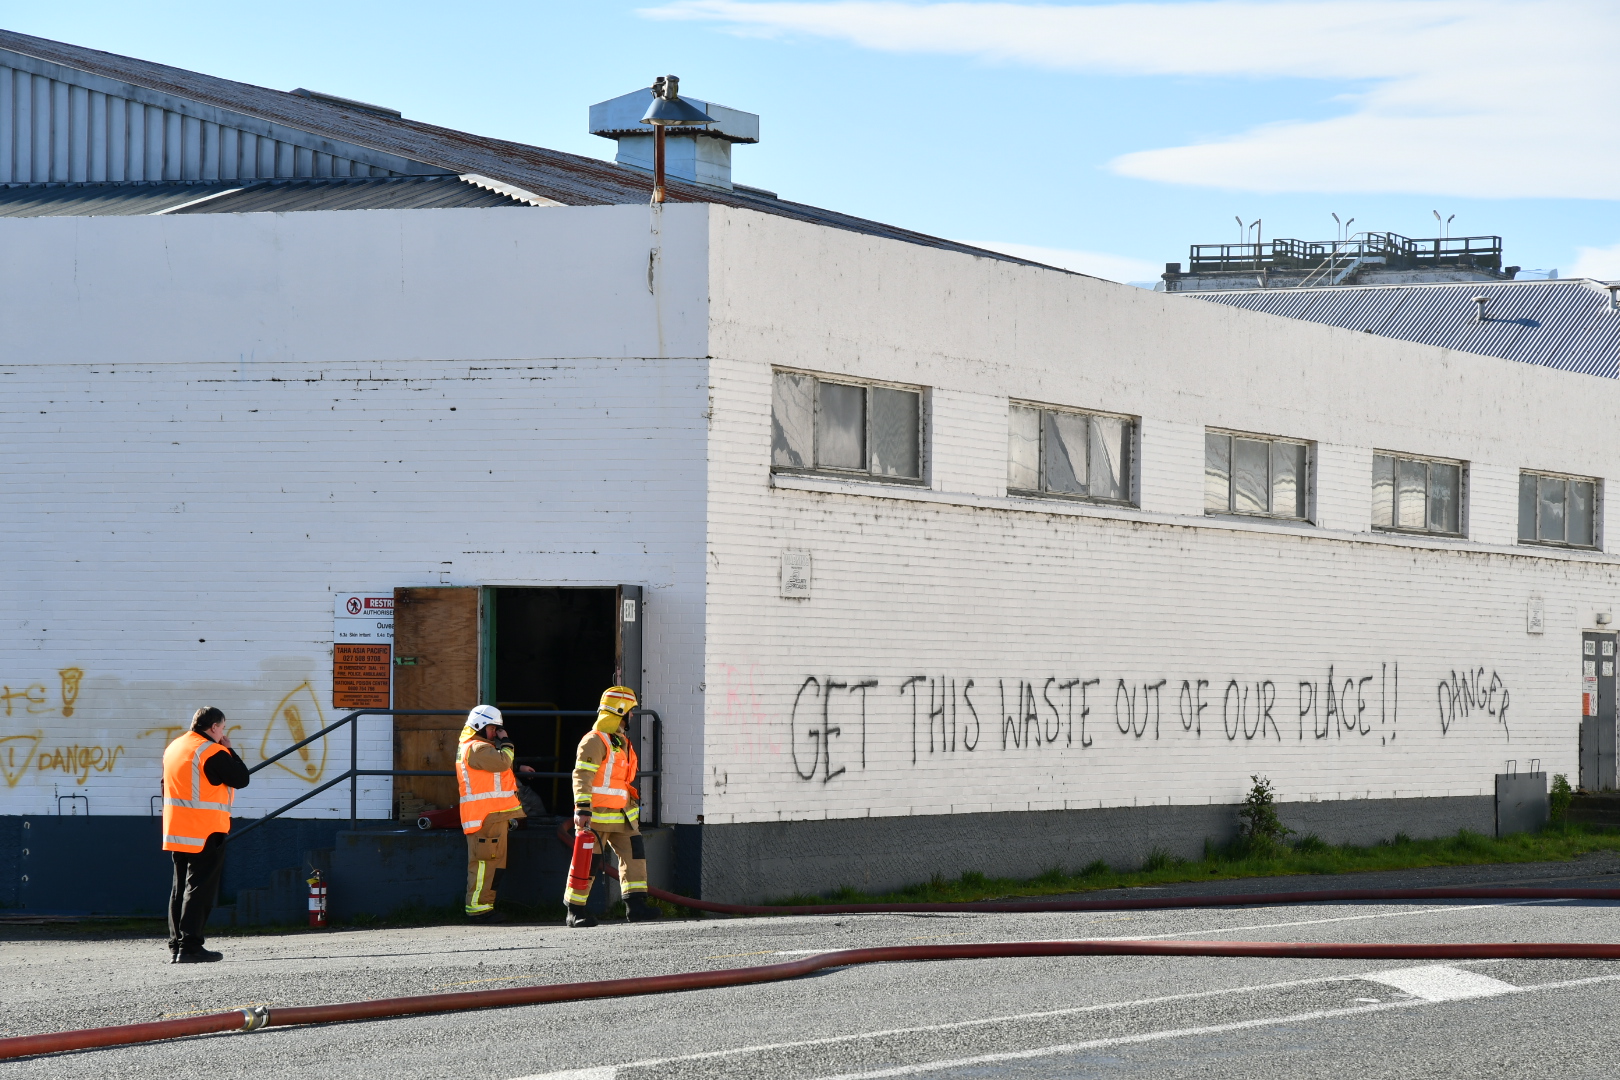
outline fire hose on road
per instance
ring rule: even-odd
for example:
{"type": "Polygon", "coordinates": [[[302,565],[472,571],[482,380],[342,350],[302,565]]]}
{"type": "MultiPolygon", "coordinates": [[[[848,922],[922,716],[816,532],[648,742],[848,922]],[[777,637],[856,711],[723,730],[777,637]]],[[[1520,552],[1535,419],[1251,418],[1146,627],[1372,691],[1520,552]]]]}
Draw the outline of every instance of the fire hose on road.
{"type": "MultiPolygon", "coordinates": [[[[1338,943],[1097,940],[1078,940],[880,947],[827,952],[784,963],[647,977],[405,997],[313,1006],[240,1009],[189,1018],[0,1039],[0,1059],[142,1043],[229,1031],[253,1031],[271,1027],[351,1021],[738,986],[793,979],[831,968],[888,962],[1064,956],[1194,956],[1385,960],[1557,959],[1620,960],[1620,944],[1570,943],[1344,944],[1338,943]]],[[[833,905],[769,908],[716,904],[654,890],[658,898],[693,909],[736,914],[843,914],[932,911],[1054,912],[1182,908],[1357,900],[1431,901],[1441,899],[1580,900],[1620,901],[1620,889],[1445,888],[1405,890],[1357,890],[1097,901],[1016,901],[973,904],[833,905]]]]}

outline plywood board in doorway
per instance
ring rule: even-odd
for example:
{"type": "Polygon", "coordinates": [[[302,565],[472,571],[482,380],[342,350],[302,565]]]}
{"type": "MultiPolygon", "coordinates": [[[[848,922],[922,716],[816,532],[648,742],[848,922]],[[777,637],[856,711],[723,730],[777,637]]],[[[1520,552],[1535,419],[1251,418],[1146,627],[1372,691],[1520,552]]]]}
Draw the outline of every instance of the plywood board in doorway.
{"type": "MultiPolygon", "coordinates": [[[[475,587],[396,588],[393,699],[396,710],[425,709],[455,710],[458,716],[395,716],[395,769],[453,769],[456,740],[466,711],[478,703],[479,589],[475,587]]],[[[457,789],[453,778],[397,777],[395,783],[396,796],[408,792],[440,808],[457,805],[457,789]]]]}

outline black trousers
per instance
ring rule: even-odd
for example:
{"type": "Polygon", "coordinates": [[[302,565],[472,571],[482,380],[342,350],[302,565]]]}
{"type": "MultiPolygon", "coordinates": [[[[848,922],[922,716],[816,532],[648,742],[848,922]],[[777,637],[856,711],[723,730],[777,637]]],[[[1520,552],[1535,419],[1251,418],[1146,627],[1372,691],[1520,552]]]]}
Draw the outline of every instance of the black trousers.
{"type": "Polygon", "coordinates": [[[172,852],[174,870],[169,907],[169,948],[190,951],[202,948],[205,940],[204,928],[215,905],[225,861],[225,833],[213,833],[206,840],[202,852],[172,852]]]}

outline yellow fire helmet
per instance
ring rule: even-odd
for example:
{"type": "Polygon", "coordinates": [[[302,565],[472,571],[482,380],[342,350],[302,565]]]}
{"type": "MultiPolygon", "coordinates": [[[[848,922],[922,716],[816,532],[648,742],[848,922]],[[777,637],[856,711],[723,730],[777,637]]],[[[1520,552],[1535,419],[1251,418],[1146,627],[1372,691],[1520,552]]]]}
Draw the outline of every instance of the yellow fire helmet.
{"type": "Polygon", "coordinates": [[[605,691],[600,698],[599,710],[610,712],[622,718],[638,705],[638,701],[635,691],[625,686],[614,686],[605,691]]]}
{"type": "Polygon", "coordinates": [[[632,689],[622,686],[614,686],[605,691],[600,699],[598,717],[594,727],[610,734],[621,729],[623,721],[637,704],[637,697],[632,689]]]}

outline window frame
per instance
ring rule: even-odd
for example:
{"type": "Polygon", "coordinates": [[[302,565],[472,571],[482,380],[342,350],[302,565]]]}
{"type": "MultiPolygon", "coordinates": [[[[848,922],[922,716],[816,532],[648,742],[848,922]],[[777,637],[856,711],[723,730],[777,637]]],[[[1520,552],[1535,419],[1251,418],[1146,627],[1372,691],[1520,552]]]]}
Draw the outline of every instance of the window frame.
{"type": "MultiPolygon", "coordinates": [[[[1593,487],[1591,515],[1592,527],[1592,542],[1588,544],[1573,543],[1567,540],[1540,540],[1540,505],[1539,490],[1535,500],[1536,519],[1533,525],[1534,539],[1523,539],[1522,532],[1524,523],[1521,517],[1516,526],[1516,541],[1519,545],[1586,551],[1601,551],[1603,547],[1603,500],[1604,486],[1602,478],[1572,474],[1540,469],[1521,468],[1519,472],[1520,494],[1520,510],[1522,515],[1522,486],[1525,478],[1530,477],[1560,480],[1565,483],[1565,507],[1569,505],[1570,485],[1577,483],[1590,483],[1593,487]]],[[[1568,517],[1566,508],[1565,527],[1566,538],[1568,531],[1568,517]]]]}
{"type": "Polygon", "coordinates": [[[1373,531],[1410,536],[1424,536],[1451,539],[1467,539],[1469,532],[1469,508],[1471,488],[1469,463],[1464,460],[1382,449],[1373,449],[1372,495],[1377,483],[1377,458],[1388,457],[1394,462],[1392,476],[1393,480],[1390,497],[1391,525],[1376,524],[1377,508],[1376,503],[1371,505],[1373,521],[1369,525],[1373,531]],[[1394,524],[1399,520],[1400,462],[1419,463],[1425,465],[1425,522],[1430,518],[1429,502],[1433,484],[1432,473],[1428,471],[1434,465],[1455,467],[1458,471],[1457,492],[1457,532],[1449,532],[1425,527],[1417,528],[1394,524]]]}
{"type": "Polygon", "coordinates": [[[812,380],[810,428],[810,465],[801,467],[776,464],[774,436],[770,453],[770,471],[774,474],[816,476],[919,487],[928,485],[927,440],[929,403],[928,388],[917,385],[816,372],[793,368],[773,367],[771,373],[772,398],[771,415],[775,422],[775,389],[777,376],[788,375],[812,380]],[[873,450],[873,389],[890,389],[917,395],[916,455],[918,476],[914,477],[881,474],[872,470],[873,450]],[[822,383],[863,389],[864,450],[865,468],[858,469],[816,464],[822,403],[820,388],[822,383]]]}
{"type": "Polygon", "coordinates": [[[1205,516],[1274,521],[1302,524],[1315,524],[1315,495],[1316,443],[1310,440],[1210,426],[1204,428],[1205,442],[1205,499],[1208,499],[1208,440],[1211,435],[1228,438],[1227,509],[1217,510],[1205,505],[1205,516]],[[1262,513],[1235,509],[1237,477],[1231,440],[1238,438],[1267,443],[1268,449],[1267,502],[1271,505],[1275,496],[1275,482],[1270,470],[1275,459],[1272,448],[1276,443],[1303,447],[1305,452],[1304,473],[1301,481],[1304,488],[1304,513],[1300,515],[1278,513],[1273,507],[1262,513]]]}
{"type": "Polygon", "coordinates": [[[1089,450],[1092,440],[1091,419],[1095,417],[1120,421],[1125,428],[1124,449],[1129,458],[1120,464],[1119,476],[1126,495],[1120,500],[1089,494],[1090,478],[1088,474],[1086,494],[1046,490],[1043,486],[1035,489],[1014,487],[1007,475],[1005,491],[1010,497],[1065,500],[1096,505],[1139,508],[1139,489],[1137,470],[1139,457],[1140,417],[1104,410],[1064,406],[1009,397],[1007,412],[1009,449],[1006,474],[1010,474],[1012,466],[1011,448],[1013,408],[1031,409],[1037,413],[1037,434],[1036,455],[1037,485],[1045,485],[1047,425],[1043,413],[1083,417],[1087,422],[1088,468],[1089,475],[1089,450]]]}

